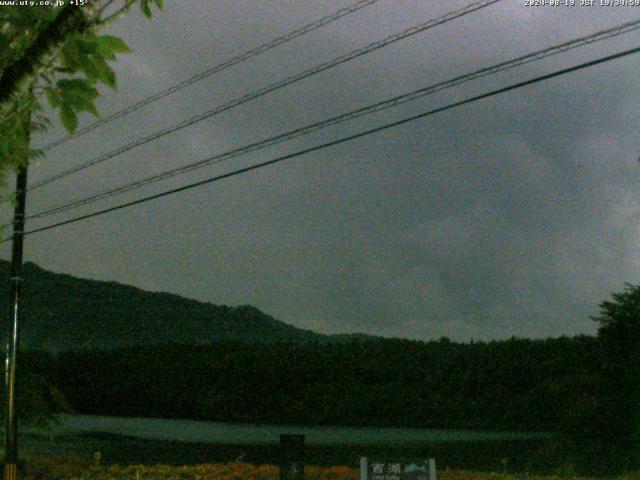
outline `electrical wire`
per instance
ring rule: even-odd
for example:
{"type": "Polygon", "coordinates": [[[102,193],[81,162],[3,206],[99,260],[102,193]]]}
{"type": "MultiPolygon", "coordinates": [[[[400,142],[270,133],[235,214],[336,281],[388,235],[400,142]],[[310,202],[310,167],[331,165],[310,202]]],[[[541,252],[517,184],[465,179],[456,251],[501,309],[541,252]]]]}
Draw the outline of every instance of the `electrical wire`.
{"type": "MultiPolygon", "coordinates": [[[[494,90],[415,115],[374,128],[285,155],[266,161],[192,183],[183,186],[90,213],[41,227],[24,232],[24,235],[30,235],[74,223],[167,196],[262,168],[313,152],[344,143],[411,122],[445,111],[527,86],[590,67],[634,54],[640,53],[640,47],[631,49],[550,73],[494,90]]],[[[9,241],[11,236],[0,241],[1,244],[9,241]]]]}
{"type": "Polygon", "coordinates": [[[439,17],[409,28],[399,33],[394,34],[344,55],[340,56],[309,69],[235,99],[206,112],[191,117],[179,123],[132,142],[106,154],[43,179],[29,187],[27,191],[32,191],[50,183],[115,157],[133,149],[193,125],[220,113],[224,112],[255,99],[327,70],[411,36],[487,7],[503,0],[480,0],[439,17]]]}
{"type": "Polygon", "coordinates": [[[172,94],[197,82],[210,77],[224,70],[268,51],[291,41],[301,36],[314,31],[352,13],[377,3],[380,0],[361,0],[347,7],[341,9],[273,40],[225,61],[195,75],[164,90],[158,92],[82,128],[71,134],[53,141],[41,148],[41,152],[46,152],[58,146],[68,142],[115,120],[123,117],[172,94]]]}
{"type": "Polygon", "coordinates": [[[640,18],[632,21],[534,52],[459,76],[388,99],[318,122],[257,142],[216,155],[200,161],[172,169],[73,201],[58,205],[27,216],[26,219],[39,219],[86,205],[130,191],[201,168],[220,163],[224,161],[305,135],[334,125],[378,112],[416,100],[443,90],[455,87],[470,81],[536,61],[580,47],[635,31],[640,29],[640,18]]]}

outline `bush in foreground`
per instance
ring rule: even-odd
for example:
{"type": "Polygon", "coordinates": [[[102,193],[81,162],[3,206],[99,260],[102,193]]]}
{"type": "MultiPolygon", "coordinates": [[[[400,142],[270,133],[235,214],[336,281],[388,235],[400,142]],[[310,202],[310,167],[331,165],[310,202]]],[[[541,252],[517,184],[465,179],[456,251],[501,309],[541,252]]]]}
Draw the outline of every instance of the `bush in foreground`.
{"type": "MultiPolygon", "coordinates": [[[[258,466],[246,463],[235,462],[226,464],[206,464],[187,466],[176,466],[162,465],[146,466],[142,465],[122,466],[114,465],[106,467],[91,468],[81,475],[70,480],[82,480],[90,478],[97,480],[129,480],[133,479],[140,480],[144,479],[151,480],[279,480],[279,470],[277,466],[271,465],[262,465],[258,466]]],[[[309,480],[359,480],[359,470],[347,467],[336,466],[334,467],[305,467],[305,478],[309,480]]]]}
{"type": "MultiPolygon", "coordinates": [[[[70,480],[85,480],[90,478],[97,480],[264,480],[279,480],[279,467],[272,465],[262,465],[258,466],[246,463],[233,462],[226,464],[206,464],[187,466],[173,466],[165,465],[145,466],[141,465],[125,466],[112,465],[107,467],[91,468],[70,480]]],[[[359,469],[344,466],[320,467],[307,466],[305,470],[305,480],[359,480],[359,469]]],[[[447,469],[438,472],[438,480],[522,480],[522,476],[492,473],[485,473],[447,469]]],[[[568,477],[554,476],[527,476],[527,480],[554,480],[568,477]]],[[[580,477],[571,477],[576,480],[580,477]]],[[[631,479],[625,476],[624,480],[631,479]]]]}

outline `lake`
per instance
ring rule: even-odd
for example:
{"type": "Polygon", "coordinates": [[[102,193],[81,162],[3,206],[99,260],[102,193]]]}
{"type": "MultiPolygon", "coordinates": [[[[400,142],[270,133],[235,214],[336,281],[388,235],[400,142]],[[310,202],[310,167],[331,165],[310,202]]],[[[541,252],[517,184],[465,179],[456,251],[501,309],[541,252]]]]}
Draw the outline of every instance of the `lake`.
{"type": "Polygon", "coordinates": [[[304,433],[307,445],[405,445],[425,443],[463,442],[476,442],[538,439],[549,435],[542,433],[501,432],[485,432],[458,430],[417,429],[403,428],[380,428],[293,426],[237,424],[204,421],[75,415],[63,415],[59,417],[60,423],[51,429],[55,435],[103,434],[122,435],[143,439],[199,443],[224,444],[276,444],[279,440],[279,434],[304,433]]]}
{"type": "Polygon", "coordinates": [[[503,459],[508,459],[510,468],[520,471],[526,469],[532,455],[550,435],[545,433],[495,432],[399,428],[326,427],[237,424],[201,421],[74,415],[61,415],[57,425],[52,426],[52,435],[44,435],[31,429],[21,429],[20,450],[25,455],[39,454],[60,455],[72,454],[91,458],[94,452],[101,452],[104,463],[135,464],[185,464],[223,462],[239,459],[256,463],[277,463],[279,456],[279,434],[296,433],[305,435],[308,463],[319,465],[346,465],[357,466],[359,457],[387,455],[424,458],[431,456],[437,459],[440,467],[485,469],[494,470],[503,468],[503,459]]]}

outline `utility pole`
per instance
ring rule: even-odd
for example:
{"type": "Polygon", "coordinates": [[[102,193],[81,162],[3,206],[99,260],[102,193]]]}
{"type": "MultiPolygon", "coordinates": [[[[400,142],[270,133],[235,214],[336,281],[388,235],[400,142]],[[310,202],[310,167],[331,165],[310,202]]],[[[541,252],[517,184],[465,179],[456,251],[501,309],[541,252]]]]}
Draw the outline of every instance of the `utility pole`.
{"type": "MultiPolygon", "coordinates": [[[[25,218],[28,160],[25,159],[16,176],[16,202],[14,210],[12,246],[12,255],[9,279],[10,293],[10,303],[8,328],[6,330],[6,349],[4,390],[5,396],[5,422],[4,449],[5,453],[4,464],[3,480],[16,480],[17,476],[18,445],[17,438],[17,422],[15,400],[15,385],[17,353],[19,338],[19,321],[22,314],[21,308],[23,245],[25,218]]],[[[25,139],[28,145],[29,137],[30,111],[25,121],[25,139]]]]}

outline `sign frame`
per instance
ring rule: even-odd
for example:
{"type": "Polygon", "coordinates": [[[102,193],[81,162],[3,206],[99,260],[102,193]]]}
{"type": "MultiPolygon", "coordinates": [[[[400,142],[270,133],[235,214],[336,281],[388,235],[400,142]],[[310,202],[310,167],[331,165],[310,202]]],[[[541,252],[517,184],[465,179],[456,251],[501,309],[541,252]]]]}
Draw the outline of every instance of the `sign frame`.
{"type": "Polygon", "coordinates": [[[436,463],[434,458],[425,459],[406,459],[378,458],[360,457],[360,480],[437,480],[436,463]]]}

